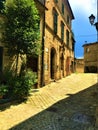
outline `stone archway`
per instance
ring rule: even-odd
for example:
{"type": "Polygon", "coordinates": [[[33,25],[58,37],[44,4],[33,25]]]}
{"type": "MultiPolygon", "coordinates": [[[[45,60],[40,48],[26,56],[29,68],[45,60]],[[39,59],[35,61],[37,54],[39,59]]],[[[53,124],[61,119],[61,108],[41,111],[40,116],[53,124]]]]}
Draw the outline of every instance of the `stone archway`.
{"type": "Polygon", "coordinates": [[[66,62],[66,75],[69,75],[70,73],[70,57],[67,57],[66,62]]]}
{"type": "Polygon", "coordinates": [[[38,57],[36,57],[28,56],[27,59],[27,68],[29,68],[34,72],[38,72],[38,57]]]}
{"type": "Polygon", "coordinates": [[[61,64],[60,62],[61,66],[61,68],[60,66],[61,70],[61,77],[64,77],[64,56],[62,52],[60,59],[61,64]]]}
{"type": "Polygon", "coordinates": [[[55,79],[56,66],[56,52],[55,48],[51,48],[50,57],[50,77],[51,79],[55,79]]]}

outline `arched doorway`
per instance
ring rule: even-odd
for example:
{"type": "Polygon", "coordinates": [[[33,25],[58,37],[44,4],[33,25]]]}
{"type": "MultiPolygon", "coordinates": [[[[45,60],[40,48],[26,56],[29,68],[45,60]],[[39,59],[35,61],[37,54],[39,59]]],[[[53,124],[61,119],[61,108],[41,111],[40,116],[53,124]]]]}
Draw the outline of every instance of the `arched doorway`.
{"type": "Polygon", "coordinates": [[[56,52],[55,48],[51,48],[50,57],[50,77],[51,79],[55,79],[56,66],[56,52]]]}
{"type": "Polygon", "coordinates": [[[64,77],[64,56],[62,52],[60,59],[61,64],[60,62],[61,65],[61,77],[64,77]]]}
{"type": "Polygon", "coordinates": [[[66,62],[66,75],[69,75],[70,73],[70,57],[67,57],[66,62]]]}
{"type": "Polygon", "coordinates": [[[29,68],[34,72],[38,72],[38,57],[36,57],[28,56],[27,59],[27,68],[29,68]]]}

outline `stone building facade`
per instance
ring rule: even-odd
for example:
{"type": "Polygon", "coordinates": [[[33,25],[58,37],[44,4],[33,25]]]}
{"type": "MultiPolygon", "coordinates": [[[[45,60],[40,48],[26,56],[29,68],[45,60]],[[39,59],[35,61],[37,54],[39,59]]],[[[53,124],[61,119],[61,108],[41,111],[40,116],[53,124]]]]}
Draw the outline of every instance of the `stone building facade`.
{"type": "Polygon", "coordinates": [[[62,78],[74,72],[74,48],[75,42],[74,37],[72,31],[72,21],[74,18],[74,16],[69,3],[68,0],[35,0],[36,5],[39,11],[40,17],[40,29],[41,37],[42,51],[42,55],[41,55],[37,58],[31,57],[33,58],[28,59],[29,63],[29,67],[33,69],[32,70],[38,73],[38,86],[43,86],[50,83],[52,81],[54,81],[62,78]]]}
{"type": "MultiPolygon", "coordinates": [[[[37,8],[39,12],[40,18],[40,32],[42,49],[42,53],[37,57],[28,57],[27,60],[27,64],[28,68],[30,68],[38,74],[38,85],[36,86],[40,87],[50,83],[52,81],[54,81],[62,78],[74,72],[74,47],[75,43],[74,36],[72,30],[72,21],[74,18],[74,16],[68,0],[35,0],[35,3],[37,8]]],[[[6,53],[6,50],[1,42],[0,43],[0,68],[2,71],[7,62],[8,64],[8,57],[6,53]]],[[[0,19],[2,18],[4,17],[0,17],[0,19]]]]}
{"type": "Polygon", "coordinates": [[[88,72],[95,73],[98,71],[98,44],[96,41],[95,43],[91,43],[85,44],[83,45],[84,49],[84,72],[88,72]]]}
{"type": "Polygon", "coordinates": [[[43,51],[42,58],[42,71],[41,76],[42,86],[47,84],[54,80],[54,81],[66,76],[74,72],[74,46],[75,42],[72,31],[72,21],[74,18],[74,16],[69,3],[68,0],[46,0],[45,2],[45,6],[47,9],[45,10],[44,17],[44,29],[42,46],[43,51]]]}

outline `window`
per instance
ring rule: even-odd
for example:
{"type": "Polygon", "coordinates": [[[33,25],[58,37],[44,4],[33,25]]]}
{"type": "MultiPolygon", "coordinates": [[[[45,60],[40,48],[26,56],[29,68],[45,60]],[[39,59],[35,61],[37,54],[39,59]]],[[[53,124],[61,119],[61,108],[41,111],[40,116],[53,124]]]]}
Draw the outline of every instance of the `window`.
{"type": "Polygon", "coordinates": [[[57,34],[57,29],[58,25],[57,27],[58,23],[58,15],[55,9],[54,12],[54,24],[53,22],[54,29],[54,33],[57,34]]]}
{"type": "Polygon", "coordinates": [[[90,51],[89,48],[86,48],[86,53],[88,53],[90,51]]]}
{"type": "Polygon", "coordinates": [[[61,38],[63,42],[64,40],[64,24],[65,23],[61,22],[61,38]]]}
{"type": "Polygon", "coordinates": [[[66,30],[66,41],[68,47],[69,45],[69,32],[70,31],[66,30]]]}
{"type": "Polygon", "coordinates": [[[69,25],[70,20],[68,14],[67,17],[67,22],[69,25]]]}
{"type": "Polygon", "coordinates": [[[64,4],[62,2],[62,14],[64,14],[64,4]]]}
{"type": "Polygon", "coordinates": [[[74,42],[72,42],[72,51],[74,51],[74,42]]]}

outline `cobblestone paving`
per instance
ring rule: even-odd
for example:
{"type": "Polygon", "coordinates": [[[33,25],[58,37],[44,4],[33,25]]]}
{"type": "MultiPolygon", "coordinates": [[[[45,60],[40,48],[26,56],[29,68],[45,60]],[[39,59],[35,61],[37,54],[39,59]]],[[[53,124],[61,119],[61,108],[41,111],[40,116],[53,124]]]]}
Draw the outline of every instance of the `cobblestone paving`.
{"type": "Polygon", "coordinates": [[[98,84],[96,84],[97,80],[97,75],[95,74],[72,74],[72,75],[52,83],[40,89],[36,92],[33,92],[31,96],[29,98],[27,102],[20,104],[13,105],[8,108],[4,110],[0,111],[0,130],[96,130],[94,129],[95,121],[95,110],[97,105],[98,107],[98,97],[97,90],[98,84]]]}

